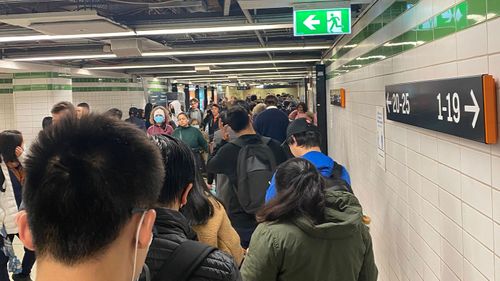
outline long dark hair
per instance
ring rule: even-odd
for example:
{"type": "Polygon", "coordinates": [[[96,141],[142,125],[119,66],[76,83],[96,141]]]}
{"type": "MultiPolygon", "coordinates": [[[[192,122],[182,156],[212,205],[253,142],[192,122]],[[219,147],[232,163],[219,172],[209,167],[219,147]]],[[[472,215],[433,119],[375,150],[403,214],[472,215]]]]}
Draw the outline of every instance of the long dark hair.
{"type": "Polygon", "coordinates": [[[161,190],[158,202],[161,205],[167,205],[172,203],[181,198],[182,194],[188,185],[194,183],[196,178],[195,171],[195,162],[193,154],[190,148],[180,140],[166,135],[156,135],[151,137],[154,143],[159,147],[165,169],[165,175],[157,175],[159,176],[163,176],[165,179],[162,190],[161,190]]]}
{"type": "Polygon", "coordinates": [[[15,130],[6,130],[0,133],[0,164],[2,161],[9,162],[13,162],[20,163],[16,155],[16,148],[22,145],[23,141],[22,132],[15,130]]]}
{"type": "Polygon", "coordinates": [[[219,200],[214,197],[210,192],[206,183],[201,175],[201,173],[197,172],[196,179],[194,183],[191,191],[188,196],[187,204],[181,208],[181,212],[187,219],[190,225],[203,225],[207,223],[210,218],[214,216],[214,207],[212,203],[209,198],[215,199],[216,204],[221,204],[219,200]]]}
{"type": "Polygon", "coordinates": [[[277,196],[266,205],[261,211],[257,213],[257,221],[262,222],[279,221],[304,216],[310,219],[316,224],[320,223],[324,221],[325,198],[325,181],[314,165],[305,159],[299,158],[294,158],[285,162],[278,167],[275,178],[276,184],[277,196]]]}

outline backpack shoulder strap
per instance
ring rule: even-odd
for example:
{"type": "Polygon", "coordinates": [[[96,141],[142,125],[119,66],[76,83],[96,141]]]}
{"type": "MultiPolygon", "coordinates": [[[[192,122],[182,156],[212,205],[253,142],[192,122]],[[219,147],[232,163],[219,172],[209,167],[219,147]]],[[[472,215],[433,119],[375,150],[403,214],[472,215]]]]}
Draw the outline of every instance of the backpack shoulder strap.
{"type": "Polygon", "coordinates": [[[206,245],[197,241],[186,240],[177,247],[171,256],[169,260],[164,263],[158,274],[154,277],[153,281],[187,281],[194,271],[199,268],[199,267],[209,254],[216,250],[216,248],[206,245]]]}
{"type": "Polygon", "coordinates": [[[332,177],[337,178],[335,179],[340,179],[342,176],[343,170],[343,166],[338,163],[335,160],[334,163],[332,173],[332,177]]]}

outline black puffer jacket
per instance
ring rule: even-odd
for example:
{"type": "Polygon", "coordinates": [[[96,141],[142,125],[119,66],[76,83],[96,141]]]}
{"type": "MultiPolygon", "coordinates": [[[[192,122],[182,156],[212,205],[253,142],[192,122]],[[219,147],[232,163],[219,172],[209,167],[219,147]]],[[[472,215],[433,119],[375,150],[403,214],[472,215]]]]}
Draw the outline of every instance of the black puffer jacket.
{"type": "MultiPolygon", "coordinates": [[[[180,212],[162,208],[156,209],[157,215],[154,231],[154,238],[147,256],[146,263],[150,271],[152,281],[165,262],[170,259],[171,255],[180,244],[187,240],[197,240],[196,234],[188,224],[187,220],[180,212]]],[[[232,257],[219,250],[216,250],[211,253],[196,271],[191,275],[190,281],[206,281],[211,280],[224,281],[242,281],[241,276],[237,267],[232,257]]],[[[143,275],[140,280],[145,280],[143,275]]]]}

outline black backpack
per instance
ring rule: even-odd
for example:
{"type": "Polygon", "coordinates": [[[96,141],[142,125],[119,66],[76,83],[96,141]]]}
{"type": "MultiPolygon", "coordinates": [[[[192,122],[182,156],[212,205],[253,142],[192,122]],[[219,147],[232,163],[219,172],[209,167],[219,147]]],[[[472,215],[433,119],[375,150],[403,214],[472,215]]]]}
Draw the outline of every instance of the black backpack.
{"type": "Polygon", "coordinates": [[[234,186],[238,200],[244,211],[249,214],[254,214],[264,205],[266,192],[270,181],[276,168],[276,161],[273,152],[268,146],[272,139],[267,137],[261,137],[260,143],[252,144],[246,144],[239,139],[232,141],[233,144],[241,148],[237,160],[237,182],[234,186]]]}
{"type": "Polygon", "coordinates": [[[325,177],[326,185],[327,190],[340,191],[345,191],[353,194],[353,191],[349,183],[346,182],[342,177],[343,170],[345,169],[342,165],[337,163],[338,162],[334,162],[333,170],[331,175],[329,178],[325,177]]]}
{"type": "MultiPolygon", "coordinates": [[[[217,249],[199,242],[198,241],[186,240],[179,245],[167,261],[163,265],[152,281],[185,281],[189,279],[194,271],[199,268],[202,263],[207,257],[211,253],[217,249]]],[[[145,280],[149,280],[147,276],[145,280]]]]}

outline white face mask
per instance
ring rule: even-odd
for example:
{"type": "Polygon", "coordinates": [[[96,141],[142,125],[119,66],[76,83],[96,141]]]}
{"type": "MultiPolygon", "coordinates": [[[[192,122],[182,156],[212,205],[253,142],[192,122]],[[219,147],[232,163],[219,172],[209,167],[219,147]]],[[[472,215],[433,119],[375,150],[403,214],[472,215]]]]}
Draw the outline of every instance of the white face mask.
{"type": "Polygon", "coordinates": [[[198,125],[192,125],[192,127],[199,129],[201,127],[198,125]]]}

